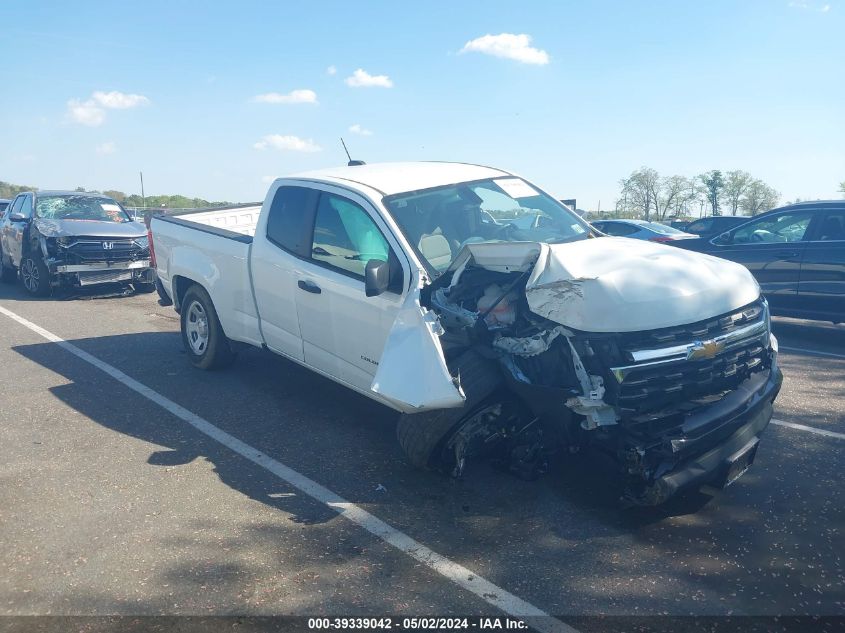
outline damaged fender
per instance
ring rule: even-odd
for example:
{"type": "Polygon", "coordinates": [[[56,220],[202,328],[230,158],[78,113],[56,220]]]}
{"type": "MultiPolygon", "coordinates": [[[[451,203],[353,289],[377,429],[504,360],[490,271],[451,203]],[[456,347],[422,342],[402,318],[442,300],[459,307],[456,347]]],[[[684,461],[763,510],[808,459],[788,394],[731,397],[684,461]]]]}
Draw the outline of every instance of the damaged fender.
{"type": "Polygon", "coordinates": [[[419,302],[419,290],[415,290],[408,295],[399,311],[387,339],[379,365],[371,386],[372,390],[404,412],[417,412],[432,409],[440,409],[460,407],[464,404],[465,398],[463,391],[449,372],[439,339],[443,331],[436,314],[422,307],[419,302]]]}

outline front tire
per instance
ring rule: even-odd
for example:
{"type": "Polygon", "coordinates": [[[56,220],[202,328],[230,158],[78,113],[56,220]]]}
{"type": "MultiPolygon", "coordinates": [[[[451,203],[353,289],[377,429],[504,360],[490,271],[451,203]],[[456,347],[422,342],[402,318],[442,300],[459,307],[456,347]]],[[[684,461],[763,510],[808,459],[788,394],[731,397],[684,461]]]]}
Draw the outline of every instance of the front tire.
{"type": "Polygon", "coordinates": [[[29,255],[25,255],[21,261],[19,271],[20,280],[24,288],[31,296],[44,297],[49,295],[51,290],[50,281],[50,274],[46,265],[40,257],[29,255]]]}
{"type": "Polygon", "coordinates": [[[422,469],[440,469],[444,466],[443,449],[449,439],[460,427],[462,421],[476,413],[491,394],[503,384],[502,374],[496,365],[470,349],[458,357],[454,365],[461,380],[461,385],[466,397],[464,407],[436,410],[412,414],[402,414],[398,420],[397,435],[401,447],[411,464],[422,469]]]}
{"type": "Polygon", "coordinates": [[[181,302],[181,328],[183,343],[191,363],[197,368],[208,370],[223,368],[231,364],[235,357],[229,340],[225,335],[210,297],[202,287],[194,285],[187,290],[181,302]]]}
{"type": "Polygon", "coordinates": [[[132,284],[134,289],[136,293],[143,294],[148,294],[156,291],[156,283],[140,283],[136,282],[132,284]]]}

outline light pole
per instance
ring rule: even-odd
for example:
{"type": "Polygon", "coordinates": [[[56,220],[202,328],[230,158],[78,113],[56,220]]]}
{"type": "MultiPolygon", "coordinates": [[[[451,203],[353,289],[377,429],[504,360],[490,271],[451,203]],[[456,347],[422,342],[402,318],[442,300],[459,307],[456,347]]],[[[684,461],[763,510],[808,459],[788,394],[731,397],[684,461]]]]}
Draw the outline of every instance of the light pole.
{"type": "Polygon", "coordinates": [[[145,199],[144,186],[143,175],[143,171],[139,172],[140,176],[140,180],[142,196],[142,204],[144,209],[146,208],[145,199]]]}

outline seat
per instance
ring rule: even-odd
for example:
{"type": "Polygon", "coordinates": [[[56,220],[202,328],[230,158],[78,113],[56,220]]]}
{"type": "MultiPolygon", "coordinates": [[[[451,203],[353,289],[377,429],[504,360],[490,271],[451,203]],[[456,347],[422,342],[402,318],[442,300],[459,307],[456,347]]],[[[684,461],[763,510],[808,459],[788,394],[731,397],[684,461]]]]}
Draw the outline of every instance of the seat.
{"type": "Polygon", "coordinates": [[[448,241],[443,235],[439,234],[426,234],[421,237],[418,244],[419,251],[435,270],[443,270],[448,267],[452,259],[452,252],[448,241]]]}
{"type": "Polygon", "coordinates": [[[826,217],[822,225],[819,239],[824,241],[845,240],[845,229],[842,222],[842,216],[832,215],[826,217]]]}

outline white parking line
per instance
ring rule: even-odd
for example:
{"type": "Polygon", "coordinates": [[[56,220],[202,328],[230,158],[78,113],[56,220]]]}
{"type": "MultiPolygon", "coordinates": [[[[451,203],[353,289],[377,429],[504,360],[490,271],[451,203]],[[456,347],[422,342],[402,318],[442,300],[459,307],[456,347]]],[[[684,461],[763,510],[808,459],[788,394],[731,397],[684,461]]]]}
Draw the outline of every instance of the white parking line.
{"type": "Polygon", "coordinates": [[[834,432],[801,424],[772,419],[770,423],[777,425],[816,434],[839,439],[845,439],[845,433],[834,432]]]}
{"type": "Polygon", "coordinates": [[[840,354],[809,349],[785,346],[781,344],[779,347],[780,350],[824,357],[836,358],[841,359],[845,359],[845,354],[840,354]]]}
{"type": "Polygon", "coordinates": [[[342,516],[461,587],[471,592],[489,604],[514,617],[523,618],[532,628],[549,633],[578,633],[575,629],[552,617],[540,609],[481,577],[469,569],[439,554],[316,482],[252,447],[105,362],[95,357],[47,330],[0,306],[0,313],[15,321],[107,374],[130,389],[143,396],[189,424],[202,433],[283,480],[312,498],[324,504],[342,516]]]}

